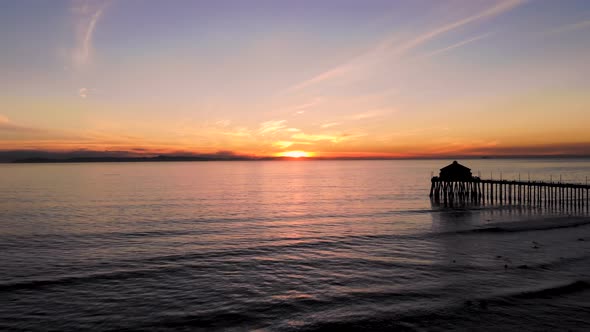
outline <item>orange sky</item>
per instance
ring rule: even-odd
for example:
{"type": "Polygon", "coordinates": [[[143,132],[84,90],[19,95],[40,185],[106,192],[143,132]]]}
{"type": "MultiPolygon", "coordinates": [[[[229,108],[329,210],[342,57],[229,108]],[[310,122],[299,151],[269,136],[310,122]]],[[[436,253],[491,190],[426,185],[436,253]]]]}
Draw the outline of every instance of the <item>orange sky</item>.
{"type": "Polygon", "coordinates": [[[590,154],[589,110],[590,92],[590,3],[583,1],[554,2],[546,1],[497,0],[493,1],[455,1],[430,3],[374,1],[345,5],[327,0],[320,7],[308,1],[262,3],[256,9],[212,2],[187,3],[182,9],[153,1],[136,6],[124,1],[50,2],[34,8],[15,2],[0,14],[3,50],[0,66],[0,150],[95,151],[127,151],[140,154],[233,152],[237,154],[271,156],[296,154],[320,157],[391,157],[465,155],[519,155],[590,154]]]}

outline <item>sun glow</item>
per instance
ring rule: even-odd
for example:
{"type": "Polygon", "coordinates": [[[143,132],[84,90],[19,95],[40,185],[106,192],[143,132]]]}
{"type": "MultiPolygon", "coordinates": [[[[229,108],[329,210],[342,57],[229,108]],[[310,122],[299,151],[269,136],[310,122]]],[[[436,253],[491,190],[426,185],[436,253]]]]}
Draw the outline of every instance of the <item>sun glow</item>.
{"type": "Polygon", "coordinates": [[[277,156],[284,157],[298,158],[305,157],[313,157],[314,154],[310,152],[300,151],[288,151],[286,152],[282,152],[277,154],[277,156]]]}

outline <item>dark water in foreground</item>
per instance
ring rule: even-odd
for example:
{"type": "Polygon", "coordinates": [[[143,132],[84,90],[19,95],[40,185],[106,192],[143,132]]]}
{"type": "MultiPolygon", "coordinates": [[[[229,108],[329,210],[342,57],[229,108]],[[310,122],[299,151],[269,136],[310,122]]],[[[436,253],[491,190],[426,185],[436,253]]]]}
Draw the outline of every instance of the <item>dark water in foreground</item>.
{"type": "MultiPolygon", "coordinates": [[[[297,161],[289,162],[233,162],[29,165],[0,165],[0,330],[239,330],[297,331],[320,330],[398,330],[405,331],[488,330],[493,331],[590,330],[590,220],[587,211],[567,211],[495,206],[470,209],[447,209],[431,205],[428,197],[430,171],[446,165],[447,161],[297,161]]],[[[463,162],[484,177],[491,171],[508,179],[529,174],[536,180],[564,175],[563,180],[584,182],[590,171],[590,162],[577,160],[545,161],[519,161],[477,160],[463,162]]]]}

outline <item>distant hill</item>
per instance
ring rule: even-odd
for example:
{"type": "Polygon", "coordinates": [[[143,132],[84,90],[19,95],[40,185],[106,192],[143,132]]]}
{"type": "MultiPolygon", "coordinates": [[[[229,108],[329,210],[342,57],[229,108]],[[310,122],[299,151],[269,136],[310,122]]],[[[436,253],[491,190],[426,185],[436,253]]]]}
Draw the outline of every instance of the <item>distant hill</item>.
{"type": "Polygon", "coordinates": [[[272,157],[268,158],[242,154],[238,154],[231,151],[220,151],[212,153],[196,153],[179,151],[174,153],[155,155],[151,155],[134,151],[107,151],[85,150],[63,151],[23,150],[11,150],[7,151],[0,151],[0,162],[9,163],[76,163],[99,162],[155,162],[178,161],[221,161],[225,160],[229,161],[254,160],[275,160],[272,157]]]}
{"type": "Polygon", "coordinates": [[[37,157],[21,159],[17,159],[12,163],[81,163],[104,162],[168,162],[191,161],[237,161],[260,160],[269,160],[282,159],[280,158],[267,157],[263,158],[257,158],[246,156],[168,156],[160,155],[162,156],[148,157],[78,157],[62,159],[37,157]]]}
{"type": "MultiPolygon", "coordinates": [[[[155,155],[146,155],[140,152],[130,151],[103,151],[81,150],[58,152],[38,150],[12,150],[10,151],[0,151],[0,163],[81,163],[104,162],[166,162],[199,161],[239,161],[262,160],[293,160],[293,158],[285,157],[265,157],[239,154],[231,151],[220,151],[213,153],[200,153],[184,152],[180,151],[175,153],[155,155]]],[[[300,160],[384,160],[407,159],[441,159],[446,160],[469,159],[530,159],[534,158],[547,159],[573,158],[580,159],[585,159],[590,158],[590,156],[572,155],[550,155],[546,156],[540,155],[518,156],[479,156],[457,155],[455,156],[423,156],[401,157],[324,157],[298,158],[300,160]]]]}

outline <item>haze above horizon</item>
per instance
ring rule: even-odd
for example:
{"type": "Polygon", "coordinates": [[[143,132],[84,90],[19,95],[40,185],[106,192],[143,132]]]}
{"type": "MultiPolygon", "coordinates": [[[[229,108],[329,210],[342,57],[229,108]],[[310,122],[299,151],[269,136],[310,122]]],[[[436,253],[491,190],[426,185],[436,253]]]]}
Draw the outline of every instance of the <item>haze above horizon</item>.
{"type": "Polygon", "coordinates": [[[0,151],[50,151],[64,154],[88,151],[95,155],[119,153],[124,156],[225,153],[230,155],[304,157],[396,157],[590,155],[590,133],[587,129],[590,99],[590,1],[511,0],[483,1],[164,1],[58,1],[44,2],[24,0],[0,2],[0,97],[0,151]]]}

